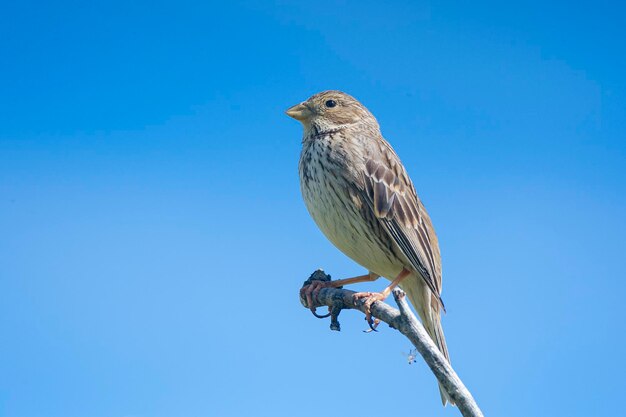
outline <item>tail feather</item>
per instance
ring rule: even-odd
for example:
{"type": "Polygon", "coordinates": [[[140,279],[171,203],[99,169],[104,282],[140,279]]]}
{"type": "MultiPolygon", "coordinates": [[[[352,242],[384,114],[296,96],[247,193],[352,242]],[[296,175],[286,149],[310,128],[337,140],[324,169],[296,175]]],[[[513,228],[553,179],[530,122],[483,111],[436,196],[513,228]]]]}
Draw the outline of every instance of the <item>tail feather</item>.
{"type": "MultiPolygon", "coordinates": [[[[440,307],[439,303],[435,300],[427,286],[421,285],[421,281],[414,284],[416,285],[404,285],[403,288],[407,294],[408,298],[420,317],[425,328],[432,340],[450,364],[450,359],[442,326],[441,327],[440,307]]],[[[439,383],[439,389],[442,403],[444,406],[448,403],[455,406],[454,402],[448,395],[443,387],[439,383]]]]}
{"type": "MultiPolygon", "coordinates": [[[[431,312],[432,320],[427,320],[428,324],[425,326],[431,338],[435,343],[448,362],[450,363],[449,355],[440,319],[439,312],[437,312],[435,317],[435,312],[431,312]]],[[[454,401],[449,396],[443,387],[439,383],[439,389],[442,403],[445,407],[447,403],[455,405],[454,401]]]]}

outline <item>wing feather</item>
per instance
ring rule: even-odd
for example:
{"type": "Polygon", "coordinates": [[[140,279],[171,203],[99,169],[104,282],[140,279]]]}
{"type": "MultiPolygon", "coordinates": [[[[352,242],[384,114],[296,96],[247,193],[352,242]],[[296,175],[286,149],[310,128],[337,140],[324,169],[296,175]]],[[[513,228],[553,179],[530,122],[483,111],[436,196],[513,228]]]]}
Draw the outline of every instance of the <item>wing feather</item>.
{"type": "Polygon", "coordinates": [[[420,274],[431,291],[445,311],[441,297],[441,268],[438,244],[429,217],[419,199],[409,178],[396,154],[392,151],[385,154],[389,158],[369,159],[366,163],[366,168],[364,176],[366,200],[387,232],[410,262],[412,267],[420,274]]]}

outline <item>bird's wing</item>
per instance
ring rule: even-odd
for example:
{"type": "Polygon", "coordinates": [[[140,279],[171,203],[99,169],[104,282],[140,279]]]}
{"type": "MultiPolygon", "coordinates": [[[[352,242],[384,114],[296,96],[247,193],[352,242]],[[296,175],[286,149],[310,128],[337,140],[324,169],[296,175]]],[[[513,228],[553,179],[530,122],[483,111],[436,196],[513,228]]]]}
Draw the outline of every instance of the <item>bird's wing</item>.
{"type": "Polygon", "coordinates": [[[441,292],[441,268],[438,244],[429,216],[418,198],[412,183],[399,159],[393,150],[389,146],[377,157],[372,158],[366,161],[366,167],[364,175],[365,190],[365,198],[386,231],[390,235],[414,268],[422,277],[443,308],[443,303],[440,296],[441,292]]]}

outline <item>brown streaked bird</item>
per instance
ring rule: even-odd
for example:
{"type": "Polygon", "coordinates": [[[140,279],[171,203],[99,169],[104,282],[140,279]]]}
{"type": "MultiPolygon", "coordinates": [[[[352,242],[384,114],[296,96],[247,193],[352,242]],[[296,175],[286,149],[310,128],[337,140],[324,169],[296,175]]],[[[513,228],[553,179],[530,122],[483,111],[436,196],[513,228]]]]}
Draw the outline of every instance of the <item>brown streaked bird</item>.
{"type": "MultiPolygon", "coordinates": [[[[338,91],[323,91],[288,109],[286,114],[302,123],[304,131],[299,167],[302,194],[309,213],[323,233],[338,249],[368,270],[367,274],[323,284],[318,281],[304,289],[304,295],[310,300],[311,294],[324,286],[338,287],[343,285],[375,280],[382,276],[392,282],[381,293],[357,293],[354,297],[365,298],[368,308],[375,301],[385,299],[398,284],[407,294],[430,336],[443,355],[449,360],[440,314],[444,307],[441,298],[442,283],[441,262],[438,241],[429,216],[417,195],[413,184],[395,151],[381,134],[378,122],[365,106],[348,94],[338,91]]],[[[442,403],[453,402],[440,386],[442,403]]],[[[366,316],[371,327],[371,313],[366,316]]]]}

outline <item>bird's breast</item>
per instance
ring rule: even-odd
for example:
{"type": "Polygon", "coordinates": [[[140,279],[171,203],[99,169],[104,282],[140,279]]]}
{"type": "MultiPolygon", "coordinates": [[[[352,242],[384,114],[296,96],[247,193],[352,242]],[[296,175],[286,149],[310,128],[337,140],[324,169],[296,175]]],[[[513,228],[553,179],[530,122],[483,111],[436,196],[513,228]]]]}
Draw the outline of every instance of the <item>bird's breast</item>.
{"type": "Polygon", "coordinates": [[[325,236],[339,249],[348,256],[369,270],[385,277],[395,276],[402,268],[392,251],[391,244],[379,224],[358,193],[358,187],[350,179],[350,175],[346,175],[346,170],[355,168],[346,166],[352,162],[344,157],[326,141],[320,140],[305,145],[302,151],[299,167],[302,194],[309,213],[325,236]]]}

